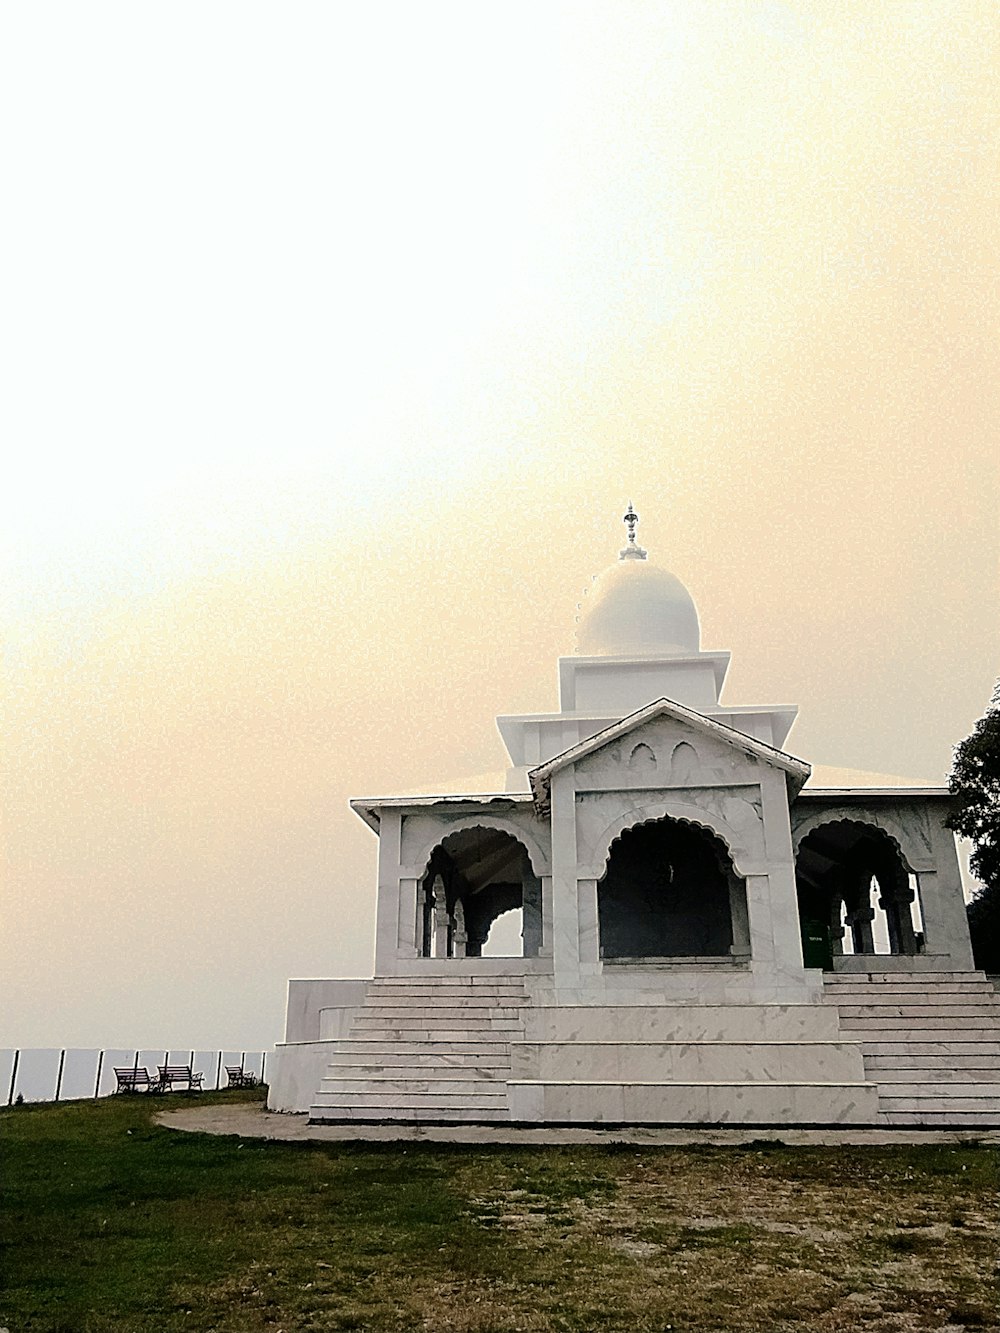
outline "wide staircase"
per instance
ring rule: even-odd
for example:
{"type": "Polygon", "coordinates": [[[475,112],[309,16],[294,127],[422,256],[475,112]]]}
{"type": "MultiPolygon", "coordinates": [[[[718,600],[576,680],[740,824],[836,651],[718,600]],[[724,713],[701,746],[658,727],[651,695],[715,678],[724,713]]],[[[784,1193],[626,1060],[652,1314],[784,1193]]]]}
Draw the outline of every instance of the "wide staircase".
{"type": "Polygon", "coordinates": [[[982,972],[874,972],[827,974],[824,979],[824,1000],[838,1009],[842,1035],[861,1043],[866,1077],[878,1085],[878,1120],[880,1124],[983,1128],[1000,1126],[1000,996],[982,972]]]}
{"type": "Polygon", "coordinates": [[[310,1122],[366,1121],[481,1122],[510,1120],[507,1086],[511,1068],[511,1043],[524,1038],[523,1011],[527,1001],[523,983],[518,978],[472,977],[381,978],[369,984],[364,1003],[345,1038],[339,1040],[310,1112],[310,1122]]]}
{"type": "Polygon", "coordinates": [[[514,1047],[509,1091],[514,1121],[558,1124],[759,1125],[872,1125],[877,1117],[877,1089],[866,1079],[859,1043],[840,1033],[836,1013],[826,1004],[712,1004],[665,1001],[657,1004],[561,1005],[532,1007],[525,1015],[526,1039],[514,1047]]]}

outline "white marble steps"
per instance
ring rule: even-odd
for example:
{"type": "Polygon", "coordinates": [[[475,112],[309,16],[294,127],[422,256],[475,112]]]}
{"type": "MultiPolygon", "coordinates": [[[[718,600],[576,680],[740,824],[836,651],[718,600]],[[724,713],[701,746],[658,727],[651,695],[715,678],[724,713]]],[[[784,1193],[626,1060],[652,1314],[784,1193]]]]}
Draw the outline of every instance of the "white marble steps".
{"type": "Polygon", "coordinates": [[[1000,1127],[1000,995],[982,973],[873,973],[827,975],[824,980],[824,1001],[839,1012],[842,1034],[861,1043],[867,1077],[879,1085],[878,1119],[881,1124],[968,1127],[1000,1127]]]}
{"type": "Polygon", "coordinates": [[[512,1066],[508,1089],[514,1121],[574,1124],[601,1123],[688,1124],[874,1124],[877,1116],[877,1088],[866,1077],[859,1043],[840,1034],[836,1009],[822,1004],[707,1004],[674,1002],[660,1003],[538,1006],[525,1013],[525,1039],[512,1048],[512,1066]]]}
{"type": "Polygon", "coordinates": [[[313,1122],[361,1121],[488,1122],[509,1121],[508,1082],[511,1066],[511,1042],[523,1036],[522,1009],[528,1003],[522,982],[503,979],[395,978],[372,981],[348,1035],[336,1043],[327,1071],[309,1113],[313,1122]]]}
{"type": "Polygon", "coordinates": [[[623,1042],[802,1041],[839,1041],[840,1032],[836,1010],[822,1004],[780,1004],[730,1005],[673,1002],[657,1004],[537,1006],[525,1012],[524,1019],[527,1040],[568,1042],[594,1040],[623,1042]]]}

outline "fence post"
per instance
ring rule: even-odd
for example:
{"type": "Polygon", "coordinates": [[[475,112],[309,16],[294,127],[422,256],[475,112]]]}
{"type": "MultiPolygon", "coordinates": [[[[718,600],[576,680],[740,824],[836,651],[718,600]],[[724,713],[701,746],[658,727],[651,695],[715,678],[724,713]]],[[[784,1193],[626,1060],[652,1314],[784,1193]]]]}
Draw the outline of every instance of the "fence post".
{"type": "Polygon", "coordinates": [[[8,1099],[8,1106],[13,1103],[15,1093],[17,1072],[18,1069],[20,1050],[15,1048],[8,1099]]]}
{"type": "Polygon", "coordinates": [[[261,1075],[260,1080],[262,1084],[265,1083],[266,1053],[266,1052],[262,1052],[261,1069],[261,1075]]]}
{"type": "Polygon", "coordinates": [[[56,1104],[59,1100],[64,1070],[66,1054],[66,1049],[61,1049],[55,1090],[54,1101],[56,1104]]]}
{"type": "Polygon", "coordinates": [[[215,1090],[219,1090],[221,1077],[221,1069],[223,1056],[223,1052],[221,1050],[218,1055],[215,1090]]]}
{"type": "Polygon", "coordinates": [[[97,1069],[95,1082],[94,1099],[99,1098],[99,1090],[103,1064],[103,1060],[105,1052],[101,1049],[98,1056],[97,1069]]]}

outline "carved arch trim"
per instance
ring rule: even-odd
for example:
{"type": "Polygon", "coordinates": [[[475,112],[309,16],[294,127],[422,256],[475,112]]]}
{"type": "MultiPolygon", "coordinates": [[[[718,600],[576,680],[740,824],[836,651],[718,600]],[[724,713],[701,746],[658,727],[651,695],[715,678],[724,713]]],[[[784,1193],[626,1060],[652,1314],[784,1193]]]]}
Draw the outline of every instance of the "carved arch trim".
{"type": "Polygon", "coordinates": [[[425,869],[433,851],[455,833],[474,829],[503,832],[522,845],[527,854],[533,873],[539,877],[551,874],[550,857],[535,837],[518,824],[502,816],[484,813],[461,817],[440,827],[420,844],[417,852],[408,863],[408,867],[419,867],[419,874],[425,869]]]}
{"type": "Polygon", "coordinates": [[[684,802],[669,800],[656,802],[624,811],[608,824],[596,837],[590,864],[579,868],[578,877],[600,880],[605,873],[612,846],[628,830],[642,824],[663,820],[668,818],[701,828],[722,842],[737,875],[744,879],[751,872],[743,867],[752,857],[741,844],[738,834],[728,823],[712,811],[684,802]]]}
{"type": "Polygon", "coordinates": [[[801,845],[810,834],[824,827],[834,825],[851,825],[866,829],[873,829],[882,834],[892,843],[907,873],[918,873],[921,868],[926,869],[931,858],[929,847],[920,848],[918,839],[891,816],[848,808],[840,807],[808,814],[794,827],[792,836],[794,859],[798,859],[801,845]]]}

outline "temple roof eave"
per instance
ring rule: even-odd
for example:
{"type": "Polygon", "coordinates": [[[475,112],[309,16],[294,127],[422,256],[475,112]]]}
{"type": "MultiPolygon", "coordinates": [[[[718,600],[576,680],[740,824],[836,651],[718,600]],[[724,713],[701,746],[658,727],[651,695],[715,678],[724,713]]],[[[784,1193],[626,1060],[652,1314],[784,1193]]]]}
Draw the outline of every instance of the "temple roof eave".
{"type": "Polygon", "coordinates": [[[449,794],[356,798],[349,801],[350,807],[377,835],[380,831],[381,811],[387,809],[411,810],[431,808],[439,806],[464,806],[474,810],[489,809],[496,811],[504,807],[531,806],[535,800],[531,793],[500,793],[449,794]]]}

